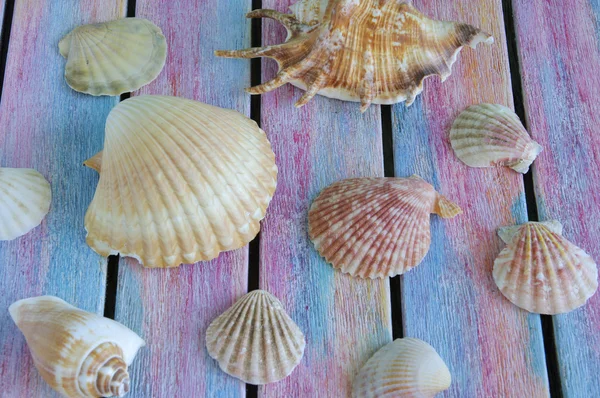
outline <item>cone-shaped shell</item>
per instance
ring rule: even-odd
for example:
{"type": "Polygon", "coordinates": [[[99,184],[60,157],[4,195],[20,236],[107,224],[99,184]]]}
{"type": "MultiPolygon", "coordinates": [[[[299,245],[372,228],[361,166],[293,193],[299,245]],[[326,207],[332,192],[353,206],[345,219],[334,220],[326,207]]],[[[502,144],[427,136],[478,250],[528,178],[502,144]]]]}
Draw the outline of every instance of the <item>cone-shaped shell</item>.
{"type": "Polygon", "coordinates": [[[338,270],[363,278],[379,278],[398,275],[408,271],[420,263],[428,251],[430,244],[430,214],[434,213],[446,218],[451,218],[463,212],[459,207],[435,191],[433,187],[418,176],[407,178],[357,178],[344,180],[333,184],[322,191],[312,205],[309,212],[309,235],[319,253],[338,270]]]}
{"type": "Polygon", "coordinates": [[[541,146],[531,139],[518,117],[512,110],[504,106],[493,104],[481,104],[472,106],[463,111],[454,122],[450,134],[451,144],[457,157],[466,164],[472,167],[485,167],[504,166],[509,167],[520,173],[527,173],[530,166],[542,150],[541,146]]]}
{"type": "Polygon", "coordinates": [[[279,72],[273,80],[247,90],[252,94],[261,94],[275,89],[288,82],[307,91],[295,106],[303,106],[316,94],[344,100],[361,102],[361,111],[365,111],[371,103],[380,104],[391,104],[403,101],[410,105],[422,90],[424,77],[438,74],[444,81],[451,73],[451,68],[463,46],[467,45],[474,48],[480,42],[492,43],[494,39],[488,34],[468,24],[431,20],[410,5],[396,0],[330,0],[326,6],[324,0],[303,0],[291,7],[295,15],[282,14],[272,10],[255,10],[248,14],[249,18],[272,18],[284,24],[288,31],[288,38],[284,44],[237,51],[216,51],[217,56],[239,58],[270,57],[278,62],[279,72]]]}
{"type": "Polygon", "coordinates": [[[212,322],[206,332],[206,346],[211,357],[218,361],[220,368],[226,373],[247,383],[260,385],[275,382],[287,377],[300,362],[303,356],[305,344],[304,336],[298,327],[285,311],[280,301],[268,292],[261,290],[255,290],[245,295],[226,311],[212,322]]]}
{"type": "Polygon", "coordinates": [[[49,211],[51,200],[51,188],[47,180],[38,172],[32,169],[16,168],[0,168],[0,240],[12,240],[25,234],[40,224],[49,211]]]}
{"type": "Polygon", "coordinates": [[[129,390],[130,380],[127,368],[133,360],[137,352],[145,343],[139,336],[124,326],[112,320],[80,310],[58,298],[50,296],[43,296],[16,301],[9,308],[11,317],[24,335],[36,366],[42,377],[52,388],[68,397],[97,397],[124,396],[129,390]]]}
{"type": "Polygon", "coordinates": [[[556,221],[550,222],[531,222],[518,226],[499,229],[499,235],[507,244],[495,261],[493,271],[494,280],[504,296],[516,305],[530,312],[544,314],[557,314],[569,312],[583,305],[596,292],[598,285],[598,272],[596,264],[590,256],[562,236],[562,226],[556,221]]]}
{"type": "Polygon", "coordinates": [[[450,387],[451,383],[451,375],[446,365],[435,349],[425,342],[415,338],[402,338],[388,344],[375,353],[362,368],[353,383],[352,394],[354,398],[394,398],[398,397],[409,398],[430,398],[450,387]]]}
{"type": "Polygon", "coordinates": [[[136,18],[126,18],[109,22],[86,25],[77,27],[63,38],[59,43],[59,50],[62,56],[67,59],[65,70],[65,78],[69,86],[77,91],[93,95],[118,95],[136,90],[154,80],[164,67],[167,51],[166,40],[162,33],[161,29],[148,20],[136,18]]]}
{"type": "Polygon", "coordinates": [[[102,151],[100,180],[93,200],[87,212],[85,222],[88,243],[95,251],[104,256],[118,253],[139,259],[146,267],[173,267],[181,264],[213,259],[222,251],[238,249],[251,241],[259,231],[259,224],[275,191],[277,170],[269,141],[255,122],[234,111],[215,107],[182,98],[157,96],[139,96],[123,101],[112,110],[107,119],[104,151],[102,151]]]}

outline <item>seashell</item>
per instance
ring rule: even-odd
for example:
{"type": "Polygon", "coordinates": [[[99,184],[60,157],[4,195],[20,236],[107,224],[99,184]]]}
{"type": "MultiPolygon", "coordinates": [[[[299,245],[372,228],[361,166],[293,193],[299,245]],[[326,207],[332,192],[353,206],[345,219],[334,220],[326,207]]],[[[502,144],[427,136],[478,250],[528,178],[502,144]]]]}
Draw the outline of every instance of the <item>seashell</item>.
{"type": "Polygon", "coordinates": [[[303,0],[291,7],[295,15],[283,14],[273,10],[256,10],[247,14],[248,18],[270,18],[278,21],[286,27],[288,34],[285,44],[242,50],[214,52],[217,56],[233,58],[269,57],[278,61],[279,71],[274,79],[246,91],[252,94],[261,94],[275,89],[288,82],[306,91],[295,106],[301,107],[317,94],[333,98],[361,103],[361,112],[365,111],[372,104],[392,104],[403,101],[409,106],[422,91],[424,78],[431,75],[439,75],[444,80],[450,76],[451,68],[463,46],[467,45],[475,48],[479,42],[492,43],[493,37],[472,26],[460,23],[431,20],[421,13],[412,5],[394,0],[329,0],[303,0]]]}
{"type": "Polygon", "coordinates": [[[451,376],[449,370],[443,360],[432,346],[421,340],[414,338],[402,338],[394,341],[381,348],[372,356],[362,368],[353,383],[352,396],[357,398],[394,397],[417,398],[429,398],[449,388],[451,384],[451,376]]]}
{"type": "Polygon", "coordinates": [[[562,225],[557,221],[549,222],[531,222],[521,225],[499,229],[499,235],[507,245],[501,252],[494,262],[493,277],[496,284],[504,296],[517,306],[530,312],[551,315],[569,312],[585,304],[598,288],[598,271],[595,262],[589,255],[562,236],[562,225]]]}
{"type": "Polygon", "coordinates": [[[304,335],[285,311],[280,301],[273,295],[263,290],[255,290],[245,295],[209,325],[206,334],[206,344],[209,355],[218,361],[220,368],[226,373],[247,383],[261,385],[278,381],[288,376],[300,362],[303,356],[305,345],[304,335]]]}
{"type": "Polygon", "coordinates": [[[101,169],[102,157],[102,150],[95,155],[91,158],[90,158],[83,162],[84,166],[88,167],[100,173],[101,169]]]}
{"type": "Polygon", "coordinates": [[[319,253],[336,268],[345,273],[363,278],[379,278],[403,274],[419,264],[429,250],[430,242],[430,214],[435,213],[444,218],[451,218],[463,212],[459,207],[435,191],[433,187],[417,175],[407,178],[356,178],[343,180],[331,185],[321,192],[310,208],[309,215],[309,235],[319,253]]]}
{"type": "Polygon", "coordinates": [[[24,235],[40,224],[49,211],[52,196],[50,185],[46,179],[38,172],[32,169],[18,168],[0,168],[0,240],[11,240],[24,235]]]}
{"type": "Polygon", "coordinates": [[[32,355],[36,367],[43,378],[53,389],[68,397],[93,397],[124,396],[130,389],[130,380],[127,368],[133,360],[137,352],[145,343],[137,334],[119,323],[107,318],[83,311],[54,296],[42,296],[20,300],[14,303],[9,308],[10,315],[24,335],[32,355]]]}
{"type": "Polygon", "coordinates": [[[220,252],[240,248],[252,240],[258,232],[267,207],[275,191],[277,170],[269,141],[255,122],[236,112],[181,98],[162,96],[136,96],[122,102],[113,109],[108,116],[100,177],[96,192],[85,218],[88,244],[98,253],[104,256],[118,253],[135,258],[148,267],[170,267],[216,258],[220,252]]]}
{"type": "Polygon", "coordinates": [[[162,33],[161,29],[148,20],[137,18],[126,18],[108,22],[79,26],[64,37],[59,43],[60,54],[67,59],[65,70],[65,78],[69,86],[77,91],[93,95],[119,95],[126,92],[134,91],[154,80],[159,75],[165,64],[167,49],[166,40],[162,33]]]}
{"type": "Polygon", "coordinates": [[[507,166],[520,173],[527,173],[531,164],[542,150],[541,146],[531,139],[517,115],[510,109],[501,105],[489,104],[481,104],[472,106],[463,111],[454,122],[450,134],[451,144],[457,157],[468,166],[477,167],[507,166]]]}

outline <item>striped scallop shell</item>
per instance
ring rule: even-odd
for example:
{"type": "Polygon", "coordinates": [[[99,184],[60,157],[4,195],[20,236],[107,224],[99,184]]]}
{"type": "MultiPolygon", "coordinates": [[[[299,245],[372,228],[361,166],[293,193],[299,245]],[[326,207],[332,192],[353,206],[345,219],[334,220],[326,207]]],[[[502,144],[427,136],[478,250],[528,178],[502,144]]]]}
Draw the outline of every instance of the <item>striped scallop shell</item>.
{"type": "MultiPolygon", "coordinates": [[[[136,96],[120,103],[109,114],[106,125],[105,147],[102,153],[100,178],[94,198],[88,209],[85,220],[88,244],[103,257],[116,253],[136,258],[146,267],[171,267],[216,258],[220,252],[240,248],[252,240],[259,231],[260,222],[275,191],[277,171],[272,150],[265,134],[254,122],[237,112],[181,98],[161,96],[136,96]]],[[[93,164],[97,168],[99,159],[95,157],[93,164]]]]}
{"type": "Polygon", "coordinates": [[[432,346],[421,340],[414,338],[402,338],[388,344],[375,353],[362,368],[353,383],[352,396],[356,398],[391,398],[395,397],[414,398],[429,398],[449,388],[451,384],[451,375],[445,363],[432,346]]]}
{"type": "Polygon", "coordinates": [[[407,178],[357,178],[344,180],[333,184],[322,191],[312,205],[309,212],[309,235],[319,253],[338,270],[363,278],[379,278],[398,275],[408,271],[419,264],[429,250],[430,242],[430,214],[435,213],[444,218],[451,218],[463,212],[459,207],[435,191],[433,187],[418,176],[407,178]]]}
{"type": "Polygon", "coordinates": [[[49,211],[51,200],[51,188],[47,180],[38,172],[32,169],[18,168],[0,168],[0,240],[11,240],[24,235],[40,224],[49,211]]]}
{"type": "Polygon", "coordinates": [[[255,290],[245,295],[226,311],[212,322],[206,332],[206,346],[211,357],[218,361],[220,368],[226,373],[247,383],[260,385],[275,382],[287,377],[300,362],[303,356],[305,344],[304,335],[285,311],[280,301],[274,296],[264,290],[255,290]]]}
{"type": "Polygon", "coordinates": [[[550,222],[531,222],[518,226],[502,228],[499,232],[500,237],[507,243],[507,247],[503,249],[494,262],[493,275],[495,282],[504,296],[516,305],[530,312],[545,314],[557,314],[569,312],[585,304],[598,288],[598,271],[594,260],[584,251],[567,240],[562,235],[562,225],[556,221],[550,222]]]}
{"type": "Polygon", "coordinates": [[[126,18],[109,22],[79,26],[64,37],[59,43],[59,50],[62,56],[67,59],[65,70],[65,78],[70,87],[77,91],[93,95],[118,95],[136,90],[152,81],[158,76],[165,64],[167,49],[166,40],[162,33],[161,29],[148,20],[137,18],[126,18]]]}
{"type": "Polygon", "coordinates": [[[463,111],[454,122],[450,134],[451,144],[457,157],[466,164],[472,167],[482,167],[505,166],[509,167],[520,173],[525,174],[542,149],[540,145],[531,139],[518,117],[512,110],[501,105],[491,104],[482,104],[472,106],[463,111]]]}

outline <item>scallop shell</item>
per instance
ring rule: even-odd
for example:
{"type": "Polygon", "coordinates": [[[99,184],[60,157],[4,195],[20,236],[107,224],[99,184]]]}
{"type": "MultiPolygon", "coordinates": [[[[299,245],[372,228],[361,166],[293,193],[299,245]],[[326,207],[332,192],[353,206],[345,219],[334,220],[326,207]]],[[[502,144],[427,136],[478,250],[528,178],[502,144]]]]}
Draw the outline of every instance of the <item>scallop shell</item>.
{"type": "Polygon", "coordinates": [[[206,346],[211,357],[218,361],[220,368],[226,373],[247,383],[261,385],[278,381],[288,376],[300,362],[303,356],[305,345],[304,335],[285,311],[280,301],[274,296],[264,290],[255,290],[245,295],[226,311],[212,322],[206,332],[206,346]]]}
{"type": "Polygon", "coordinates": [[[515,305],[530,312],[551,315],[569,312],[585,304],[598,288],[598,272],[596,264],[590,256],[562,236],[562,225],[557,221],[550,222],[531,222],[517,226],[503,228],[499,229],[499,235],[507,245],[501,252],[494,262],[493,277],[502,294],[515,305]]]}
{"type": "Polygon", "coordinates": [[[97,190],[85,218],[88,245],[104,257],[115,253],[136,258],[146,267],[173,267],[181,264],[213,259],[222,251],[238,249],[251,241],[259,231],[259,224],[275,191],[277,171],[272,150],[264,132],[251,120],[237,112],[181,98],[161,96],[136,96],[120,103],[109,114],[106,125],[105,146],[101,156],[102,166],[97,190]]]}
{"type": "Polygon", "coordinates": [[[531,164],[542,150],[541,146],[531,139],[517,115],[510,109],[501,105],[491,104],[481,104],[472,106],[463,111],[454,122],[450,134],[451,144],[457,157],[468,166],[477,167],[507,166],[520,173],[527,173],[531,164]]]}
{"type": "Polygon", "coordinates": [[[102,159],[102,150],[95,155],[91,158],[90,158],[83,162],[84,166],[88,167],[100,173],[101,169],[102,159]]]}
{"type": "Polygon", "coordinates": [[[130,380],[127,368],[133,360],[137,352],[145,343],[139,336],[124,326],[112,320],[80,310],[58,298],[51,296],[42,296],[18,301],[8,307],[11,317],[24,335],[32,355],[36,367],[45,381],[55,390],[68,397],[94,397],[123,396],[129,391],[130,380]]]}
{"type": "Polygon", "coordinates": [[[362,368],[353,383],[352,396],[358,398],[382,398],[386,397],[429,398],[449,388],[451,384],[451,375],[445,363],[433,347],[421,340],[414,338],[402,338],[388,344],[375,353],[362,368]]]}
{"type": "Polygon", "coordinates": [[[0,240],[11,240],[24,235],[40,224],[49,211],[51,200],[51,188],[47,180],[38,172],[32,169],[16,168],[0,168],[0,240]]]}
{"type": "Polygon", "coordinates": [[[323,0],[304,0],[291,7],[295,15],[282,14],[273,10],[256,10],[246,14],[248,18],[269,18],[277,20],[287,28],[288,36],[284,44],[233,51],[216,51],[217,56],[236,58],[268,57],[277,60],[280,70],[274,79],[246,91],[252,94],[261,94],[275,89],[288,82],[307,91],[297,103],[297,107],[303,106],[316,94],[349,101],[361,102],[361,112],[365,111],[371,104],[392,104],[403,101],[409,106],[422,91],[424,78],[431,75],[439,75],[444,80],[451,75],[451,68],[463,46],[467,45],[475,48],[479,42],[492,43],[493,37],[468,24],[430,20],[411,5],[394,0],[330,0],[326,8],[323,0]]]}
{"type": "Polygon", "coordinates": [[[65,78],[70,87],[77,91],[93,95],[118,95],[136,90],[152,81],[158,76],[165,64],[167,49],[166,40],[162,33],[161,29],[148,20],[137,18],[127,18],[109,22],[86,25],[77,27],[63,38],[59,43],[60,54],[67,59],[65,70],[65,78]]]}
{"type": "Polygon", "coordinates": [[[319,253],[336,268],[346,273],[363,278],[379,278],[398,275],[406,272],[419,264],[429,250],[430,242],[430,214],[435,213],[444,218],[451,218],[463,212],[459,207],[435,191],[433,187],[418,176],[407,178],[357,178],[340,181],[326,188],[313,203],[309,212],[309,235],[319,253]]]}

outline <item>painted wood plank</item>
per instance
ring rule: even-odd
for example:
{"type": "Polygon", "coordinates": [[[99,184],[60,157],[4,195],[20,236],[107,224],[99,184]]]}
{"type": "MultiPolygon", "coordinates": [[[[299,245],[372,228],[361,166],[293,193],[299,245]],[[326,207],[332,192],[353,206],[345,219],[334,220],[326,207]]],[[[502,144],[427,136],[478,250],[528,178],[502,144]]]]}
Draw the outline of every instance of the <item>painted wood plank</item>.
{"type": "MultiPolygon", "coordinates": [[[[232,397],[245,395],[245,384],[221,371],[216,362],[210,358],[205,348],[205,331],[211,321],[247,292],[247,247],[236,251],[222,254],[215,260],[168,270],[144,269],[134,260],[120,260],[116,313],[116,319],[130,326],[146,339],[147,347],[141,351],[130,370],[135,397],[232,397]]],[[[242,89],[250,84],[250,67],[248,62],[213,57],[213,50],[220,49],[249,47],[250,43],[250,29],[243,16],[252,8],[250,0],[235,0],[223,2],[186,0],[169,2],[157,0],[137,0],[136,16],[149,19],[161,27],[167,39],[169,48],[165,68],[156,80],[135,94],[156,94],[180,96],[239,111],[249,116],[250,98],[242,89]]]]}
{"type": "MultiPolygon", "coordinates": [[[[541,2],[514,0],[513,5],[519,52],[527,123],[532,137],[543,146],[544,150],[534,164],[533,173],[539,216],[541,220],[557,219],[563,224],[565,237],[586,250],[596,261],[600,261],[600,170],[600,135],[600,119],[597,106],[600,100],[600,77],[597,72],[600,68],[600,1],[575,0],[566,7],[564,3],[556,0],[541,2]]],[[[554,324],[562,389],[566,397],[600,397],[600,385],[598,377],[600,371],[600,295],[596,294],[586,306],[571,313],[554,317],[554,324]]]]}
{"type": "MultiPolygon", "coordinates": [[[[301,109],[295,109],[294,102],[303,94],[302,90],[287,85],[262,96],[262,125],[273,145],[280,173],[276,193],[263,224],[260,248],[260,287],[276,295],[307,337],[304,359],[289,377],[277,383],[259,387],[259,396],[270,397],[303,396],[349,396],[353,377],[370,356],[379,348],[392,340],[388,280],[375,281],[356,279],[336,271],[321,258],[308,238],[307,229],[308,208],[320,191],[335,181],[350,177],[383,175],[380,106],[372,106],[363,116],[359,111],[359,104],[343,102],[318,96],[301,109]]],[[[284,29],[269,20],[263,20],[263,44],[282,43],[285,38],[284,29]]],[[[292,1],[263,0],[262,7],[287,12],[292,1]]],[[[276,75],[277,65],[271,60],[263,62],[263,82],[276,75]]]]}
{"type": "Polygon", "coordinates": [[[86,244],[83,220],[97,183],[94,173],[82,166],[82,162],[101,148],[106,115],[119,99],[115,97],[93,97],[75,92],[68,87],[63,77],[65,61],[58,53],[58,41],[77,25],[119,18],[125,14],[125,1],[90,0],[85,2],[64,1],[16,0],[0,112],[0,165],[6,167],[32,167],[41,172],[51,183],[53,197],[50,212],[41,225],[25,236],[9,242],[0,242],[0,356],[0,395],[10,397],[58,397],[43,381],[34,367],[23,336],[10,319],[7,308],[15,300],[43,294],[56,295],[83,309],[103,314],[106,271],[106,259],[95,254],[86,244]]]}
{"type": "Polygon", "coordinates": [[[444,397],[541,397],[549,395],[539,315],[529,315],[504,299],[492,279],[493,262],[503,245],[495,233],[498,227],[527,221],[522,176],[508,169],[476,169],[467,167],[456,158],[449,143],[449,131],[452,122],[464,108],[475,103],[490,102],[513,106],[501,0],[469,1],[415,0],[413,5],[432,18],[470,23],[492,33],[496,40],[493,46],[480,45],[476,51],[464,49],[454,67],[452,75],[443,85],[438,78],[428,78],[423,95],[407,110],[403,104],[394,106],[393,115],[395,172],[397,176],[408,176],[417,173],[435,185],[439,191],[459,204],[465,213],[449,221],[433,216],[431,249],[421,265],[402,278],[403,325],[406,336],[421,338],[434,346],[449,366],[454,382],[444,397]]]}

